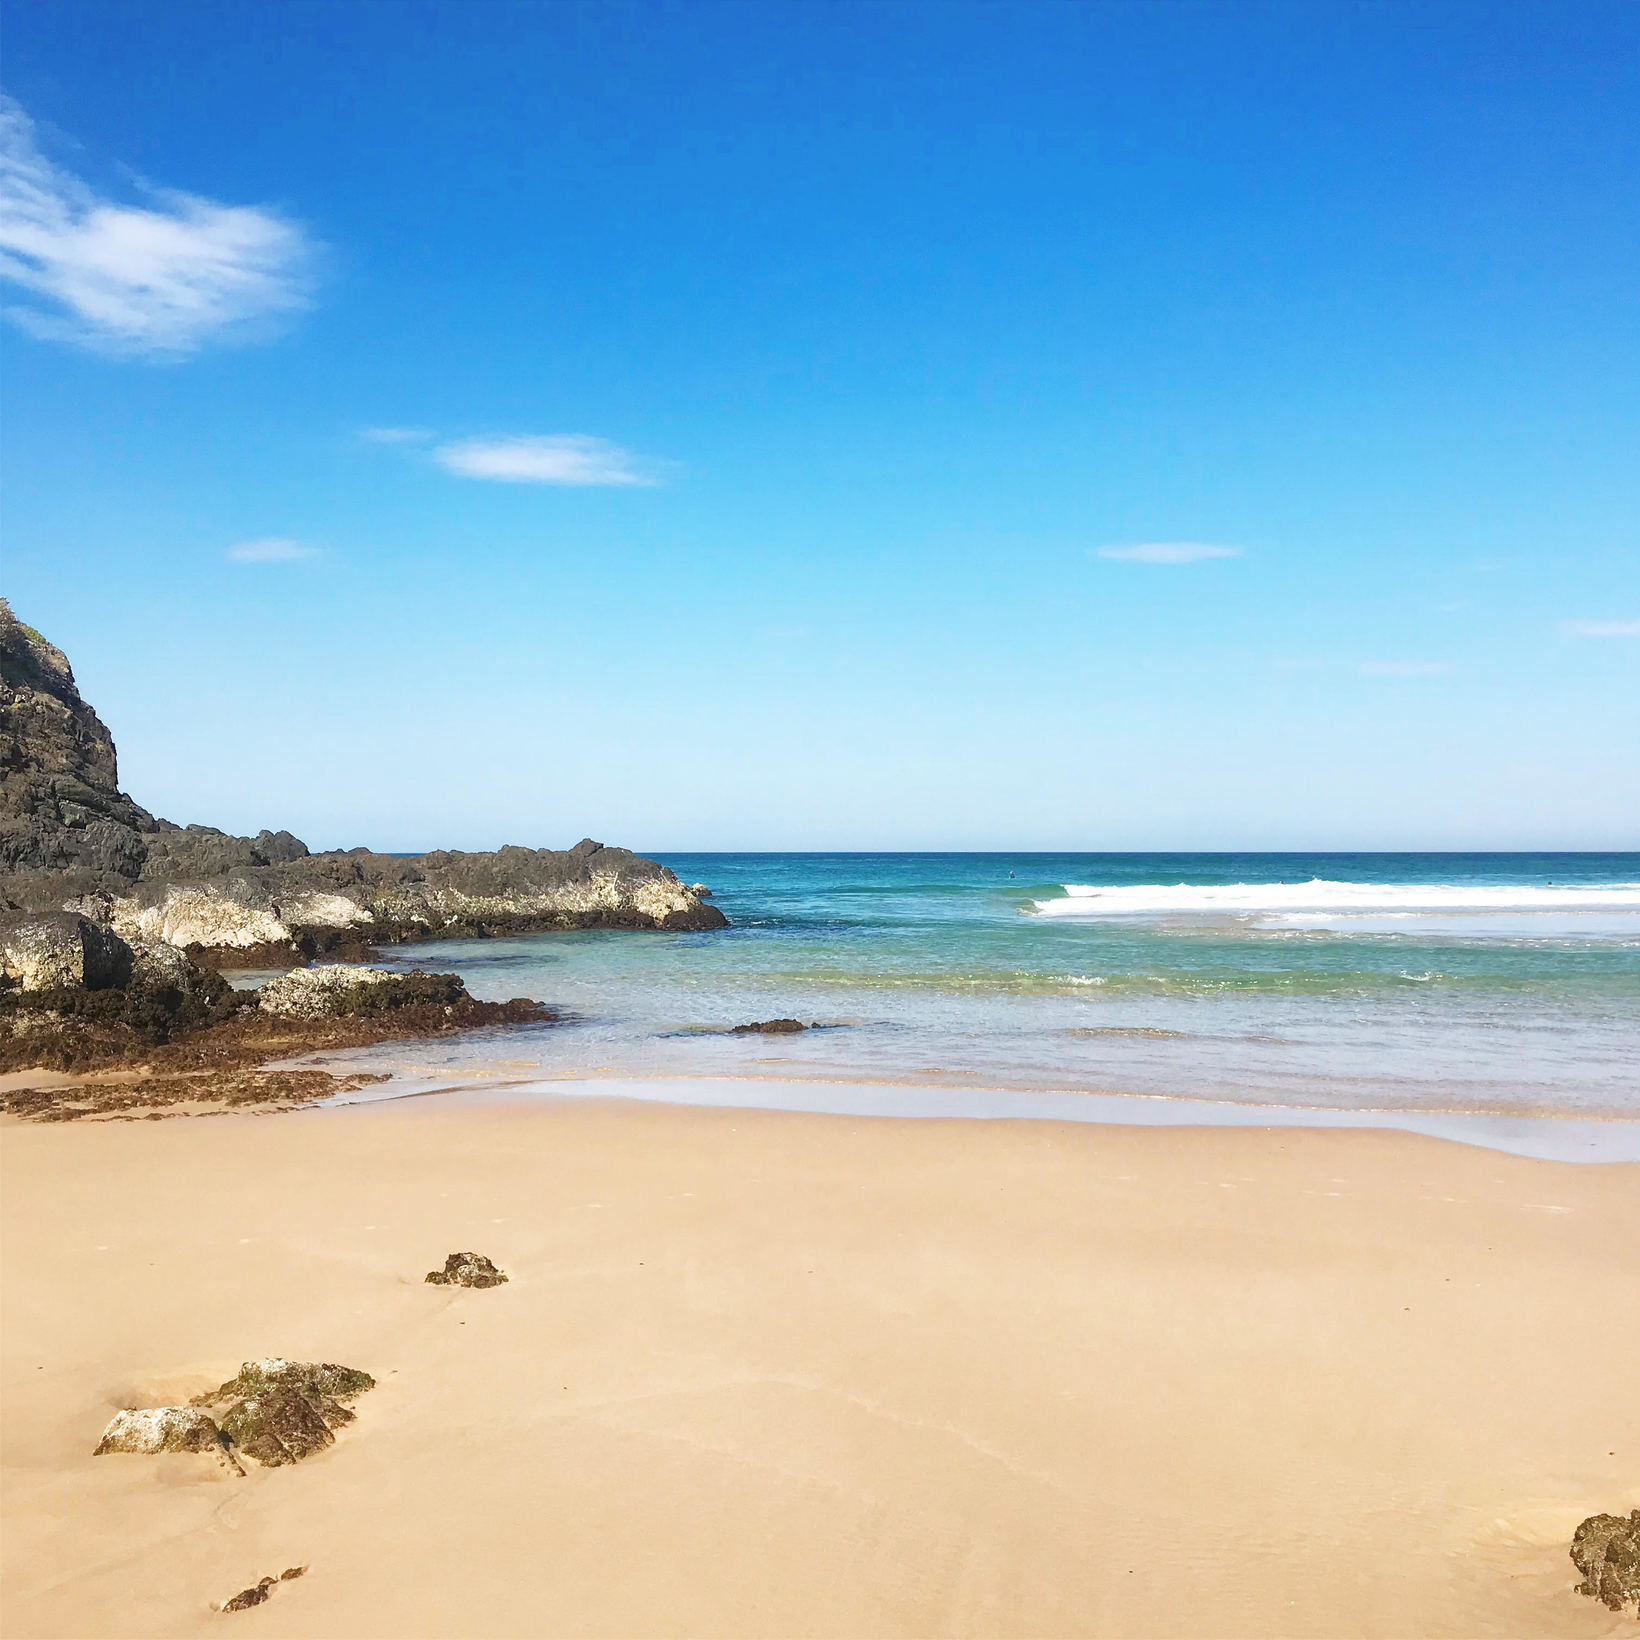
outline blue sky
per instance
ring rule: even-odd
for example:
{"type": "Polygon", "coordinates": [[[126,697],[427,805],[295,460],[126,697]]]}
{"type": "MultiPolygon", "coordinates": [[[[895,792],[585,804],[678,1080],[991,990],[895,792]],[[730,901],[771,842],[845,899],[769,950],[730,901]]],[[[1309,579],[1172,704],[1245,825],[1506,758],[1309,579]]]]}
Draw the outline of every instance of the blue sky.
{"type": "Polygon", "coordinates": [[[64,649],[119,742],[125,786],[161,814],[239,829],[287,825],[317,846],[566,845],[585,832],[642,848],[1636,847],[1640,833],[1640,6],[1225,4],[211,4],[10,3],[5,14],[4,590],[64,649]]]}

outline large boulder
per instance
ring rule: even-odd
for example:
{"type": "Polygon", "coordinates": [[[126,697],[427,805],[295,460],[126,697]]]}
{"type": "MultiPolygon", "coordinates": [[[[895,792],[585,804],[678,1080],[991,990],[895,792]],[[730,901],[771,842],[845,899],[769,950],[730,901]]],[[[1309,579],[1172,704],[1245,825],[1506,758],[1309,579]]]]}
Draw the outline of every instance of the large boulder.
{"type": "Polygon", "coordinates": [[[41,914],[15,913],[0,915],[0,984],[24,993],[44,992],[66,987],[100,990],[123,986],[132,974],[133,953],[130,947],[115,934],[82,915],[62,912],[41,914]]]}

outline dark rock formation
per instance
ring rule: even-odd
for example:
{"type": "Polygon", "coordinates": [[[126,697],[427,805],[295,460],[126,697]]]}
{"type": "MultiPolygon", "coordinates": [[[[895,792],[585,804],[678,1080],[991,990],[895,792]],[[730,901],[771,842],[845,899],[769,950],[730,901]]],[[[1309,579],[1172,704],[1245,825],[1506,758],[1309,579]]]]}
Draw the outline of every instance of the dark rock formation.
{"type": "Polygon", "coordinates": [[[1576,1591],[1599,1600],[1612,1611],[1622,1611],[1632,1605],[1640,1618],[1640,1509],[1635,1509],[1627,1519],[1619,1515],[1599,1514],[1584,1520],[1576,1530],[1569,1553],[1583,1578],[1576,1591]]]}
{"type": "Polygon", "coordinates": [[[365,952],[373,943],[592,927],[686,930],[724,927],[724,915],[658,863],[586,839],[567,852],[508,847],[491,854],[442,851],[408,859],[359,849],[314,855],[290,832],[261,831],[254,839],[158,819],[119,791],[113,738],[79,693],[66,657],[0,602],[0,910],[77,913],[133,942],[139,939],[187,948],[218,966],[294,962],[325,952],[365,952]]]}
{"type": "Polygon", "coordinates": [[[809,1029],[804,1023],[792,1018],[779,1018],[770,1020],[748,1023],[733,1027],[731,1034],[790,1034],[809,1029]]]}
{"type": "Polygon", "coordinates": [[[245,1363],[237,1376],[210,1393],[195,1398],[191,1405],[216,1409],[221,1432],[236,1448],[269,1468],[296,1462],[334,1443],[333,1430],[352,1422],[356,1416],[346,1403],[375,1385],[367,1373],[330,1363],[305,1363],[273,1358],[245,1363]]]}
{"type": "Polygon", "coordinates": [[[147,856],[147,838],[161,823],[118,790],[115,748],[110,733],[79,693],[67,658],[37,632],[17,621],[5,601],[0,600],[0,872],[31,871],[136,878],[147,856]]]}
{"type": "Polygon", "coordinates": [[[487,1288],[506,1283],[509,1279],[506,1273],[497,1268],[488,1257],[471,1252],[448,1254],[443,1271],[430,1271],[425,1278],[426,1284],[451,1285],[473,1288],[487,1288]]]}

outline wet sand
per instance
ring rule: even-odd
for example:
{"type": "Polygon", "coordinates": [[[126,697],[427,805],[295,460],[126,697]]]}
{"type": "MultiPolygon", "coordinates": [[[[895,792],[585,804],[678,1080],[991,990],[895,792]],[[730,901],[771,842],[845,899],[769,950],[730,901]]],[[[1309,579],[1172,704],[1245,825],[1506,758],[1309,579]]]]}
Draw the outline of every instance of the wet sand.
{"type": "Polygon", "coordinates": [[[1576,1593],[1566,1543],[1584,1515],[1639,1506],[1640,1164],[1574,1166],[1396,1132],[886,1119],[596,1100],[523,1102],[459,1095],[349,1108],[3,1128],[3,1603],[6,1636],[1025,1635],[1594,1636],[1635,1629],[1576,1593]],[[115,1409],[182,1399],[267,1354],[345,1362],[379,1378],[334,1446],[300,1465],[230,1478],[204,1458],[89,1456],[115,1409]],[[494,1291],[450,1292],[421,1281],[450,1250],[490,1254],[513,1278],[494,1291]],[[311,1569],[251,1612],[220,1614],[210,1604],[297,1563],[311,1569]]]}

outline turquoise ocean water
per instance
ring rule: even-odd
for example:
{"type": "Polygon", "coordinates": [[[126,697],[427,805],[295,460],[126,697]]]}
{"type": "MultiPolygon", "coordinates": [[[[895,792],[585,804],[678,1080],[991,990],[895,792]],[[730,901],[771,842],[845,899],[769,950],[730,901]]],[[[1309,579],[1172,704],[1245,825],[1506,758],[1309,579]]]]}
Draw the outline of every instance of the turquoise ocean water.
{"type": "Polygon", "coordinates": [[[482,1035],[430,1050],[424,1068],[446,1075],[735,1077],[881,1081],[932,1086],[1124,1092],[1350,1109],[1640,1114],[1640,854],[699,854],[660,856],[685,881],[707,883],[732,926],[702,934],[587,933],[413,946],[395,956],[401,964],[459,970],[477,996],[535,996],[562,1010],[563,1024],[482,1035]],[[786,1037],[728,1035],[728,1026],[789,1015],[821,1028],[786,1037]]]}

